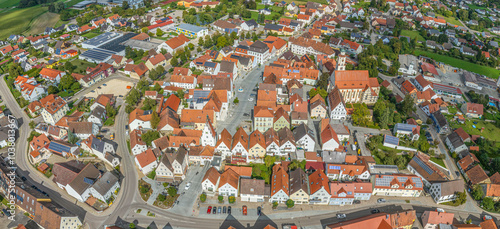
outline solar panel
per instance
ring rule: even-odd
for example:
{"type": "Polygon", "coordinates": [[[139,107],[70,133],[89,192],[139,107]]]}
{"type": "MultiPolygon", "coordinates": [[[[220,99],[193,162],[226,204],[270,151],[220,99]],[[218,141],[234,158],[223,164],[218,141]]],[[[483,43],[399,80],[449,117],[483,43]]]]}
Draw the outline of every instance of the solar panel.
{"type": "Polygon", "coordinates": [[[415,187],[422,188],[423,186],[423,184],[420,178],[412,178],[412,180],[415,184],[415,187]]]}
{"type": "Polygon", "coordinates": [[[385,142],[391,144],[398,145],[399,143],[399,138],[393,136],[387,135],[385,135],[385,142]]]}
{"type": "Polygon", "coordinates": [[[84,177],[84,182],[91,185],[94,184],[94,180],[93,180],[89,178],[84,177]]]}
{"type": "Polygon", "coordinates": [[[49,146],[49,150],[51,150],[57,152],[70,152],[70,147],[54,142],[51,142],[49,146]]]}
{"type": "Polygon", "coordinates": [[[415,158],[413,160],[430,175],[431,175],[435,172],[433,170],[417,157],[413,157],[415,158]]]}
{"type": "Polygon", "coordinates": [[[329,169],[334,170],[339,170],[342,168],[339,166],[335,166],[331,165],[330,164],[329,169]]]}

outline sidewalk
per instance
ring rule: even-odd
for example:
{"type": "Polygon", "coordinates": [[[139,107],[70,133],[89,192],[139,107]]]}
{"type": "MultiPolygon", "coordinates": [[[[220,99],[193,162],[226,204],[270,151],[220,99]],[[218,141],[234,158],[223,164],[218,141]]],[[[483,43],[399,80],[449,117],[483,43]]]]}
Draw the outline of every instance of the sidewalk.
{"type": "Polygon", "coordinates": [[[145,176],[141,179],[144,181],[150,184],[153,191],[149,198],[147,202],[148,205],[153,205],[157,198],[159,194],[165,190],[165,189],[160,181],[160,185],[157,184],[159,183],[145,176]]]}

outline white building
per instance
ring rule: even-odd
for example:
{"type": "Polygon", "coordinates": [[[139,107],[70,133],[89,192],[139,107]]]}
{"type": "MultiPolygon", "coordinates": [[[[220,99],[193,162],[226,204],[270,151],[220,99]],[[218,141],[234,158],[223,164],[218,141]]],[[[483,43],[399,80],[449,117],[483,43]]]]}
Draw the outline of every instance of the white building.
{"type": "Polygon", "coordinates": [[[212,167],[208,169],[202,181],[202,188],[203,192],[208,193],[206,194],[212,195],[216,192],[219,185],[220,177],[220,173],[213,167],[212,167]]]}
{"type": "Polygon", "coordinates": [[[347,115],[347,111],[345,105],[342,95],[339,90],[336,86],[328,95],[328,103],[330,119],[335,120],[343,120],[345,119],[347,115]]]}
{"type": "Polygon", "coordinates": [[[372,195],[383,196],[413,197],[418,197],[423,191],[423,183],[420,177],[413,175],[400,174],[384,175],[379,174],[379,175],[372,176],[373,190],[372,195]]]}
{"type": "Polygon", "coordinates": [[[239,176],[235,171],[231,169],[226,169],[228,170],[224,171],[220,177],[218,188],[218,191],[219,195],[226,196],[232,196],[237,197],[238,195],[239,181],[239,176]]]}
{"type": "Polygon", "coordinates": [[[460,179],[456,179],[458,180],[439,182],[433,183],[429,188],[429,192],[431,195],[434,201],[439,204],[441,203],[453,201],[457,198],[456,192],[465,192],[464,180],[460,179]]]}
{"type": "Polygon", "coordinates": [[[241,201],[252,202],[264,202],[264,198],[269,196],[265,189],[265,181],[263,180],[251,179],[241,179],[240,184],[240,193],[241,201]]]}
{"type": "Polygon", "coordinates": [[[312,204],[320,204],[324,205],[329,204],[330,198],[331,197],[330,190],[329,180],[327,176],[321,171],[320,170],[316,170],[315,172],[310,175],[308,177],[310,185],[310,190],[309,203],[312,204]]]}

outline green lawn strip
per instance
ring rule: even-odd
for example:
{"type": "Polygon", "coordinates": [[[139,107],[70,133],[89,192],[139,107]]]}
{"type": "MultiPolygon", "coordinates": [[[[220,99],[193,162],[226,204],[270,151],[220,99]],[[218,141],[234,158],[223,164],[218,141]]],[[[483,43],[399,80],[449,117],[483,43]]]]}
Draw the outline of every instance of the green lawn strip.
{"type": "Polygon", "coordinates": [[[92,68],[96,66],[96,65],[97,64],[93,63],[78,59],[74,59],[71,63],[72,65],[77,67],[73,72],[75,73],[84,74],[86,73],[81,71],[85,71],[87,68],[88,67],[92,67],[92,68]]]}
{"type": "Polygon", "coordinates": [[[89,39],[93,38],[101,34],[99,33],[91,32],[87,32],[89,33],[86,33],[82,35],[80,35],[89,39]]]}
{"type": "Polygon", "coordinates": [[[496,79],[498,78],[500,74],[500,70],[495,69],[487,66],[484,66],[472,63],[468,61],[462,60],[455,58],[426,51],[422,50],[415,50],[415,54],[416,56],[421,55],[426,56],[435,60],[435,61],[442,62],[449,65],[479,74],[487,76],[491,78],[496,79]]]}
{"type": "Polygon", "coordinates": [[[426,41],[424,37],[422,37],[418,31],[402,30],[401,33],[402,36],[406,36],[412,38],[410,39],[415,39],[413,38],[417,37],[418,41],[424,42],[426,41]]]}
{"type": "Polygon", "coordinates": [[[435,14],[436,16],[443,17],[446,21],[447,22],[451,24],[457,25],[459,26],[463,26],[463,25],[459,20],[454,17],[446,17],[442,15],[438,14],[435,14]]]}
{"type": "Polygon", "coordinates": [[[465,123],[466,124],[461,124],[456,121],[452,121],[451,120],[450,125],[453,129],[461,127],[469,134],[472,135],[478,135],[482,136],[487,139],[489,139],[495,141],[500,141],[500,129],[496,127],[494,123],[484,122],[486,121],[480,120],[474,120],[476,119],[471,120],[467,119],[465,123]],[[482,127],[485,127],[484,128],[483,132],[481,132],[482,127]],[[477,121],[477,124],[472,123],[477,121]],[[476,128],[472,127],[473,124],[476,128]]]}
{"type": "Polygon", "coordinates": [[[446,166],[443,160],[439,158],[431,157],[430,160],[435,163],[443,167],[444,168],[446,168],[446,166]]]}

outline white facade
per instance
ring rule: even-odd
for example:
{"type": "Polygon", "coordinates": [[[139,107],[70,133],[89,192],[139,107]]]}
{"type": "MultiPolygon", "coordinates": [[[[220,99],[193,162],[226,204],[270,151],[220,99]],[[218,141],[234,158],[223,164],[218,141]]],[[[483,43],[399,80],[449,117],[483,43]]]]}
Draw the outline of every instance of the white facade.
{"type": "Polygon", "coordinates": [[[151,129],[151,123],[148,119],[148,121],[143,121],[139,119],[135,119],[129,124],[130,130],[131,131],[141,129],[151,129]]]}
{"type": "Polygon", "coordinates": [[[213,134],[211,128],[211,124],[207,123],[204,127],[202,133],[201,139],[200,139],[202,147],[203,146],[215,146],[217,142],[216,135],[213,134]]]}
{"type": "Polygon", "coordinates": [[[310,135],[306,134],[300,139],[296,139],[296,146],[299,147],[303,148],[306,152],[310,152],[314,151],[315,147],[315,142],[314,140],[310,135]]]}
{"type": "Polygon", "coordinates": [[[449,195],[443,196],[441,196],[441,187],[442,183],[433,183],[429,188],[429,192],[431,195],[434,201],[439,204],[441,203],[453,201],[455,200],[457,196],[456,197],[455,193],[449,195]]]}
{"type": "Polygon", "coordinates": [[[135,161],[137,166],[138,166],[140,170],[143,174],[147,174],[151,172],[155,168],[158,166],[158,162],[156,160],[149,164],[144,166],[145,167],[141,167],[140,163],[138,162],[137,157],[135,157],[135,161]]]}
{"type": "Polygon", "coordinates": [[[323,204],[325,205],[329,203],[330,201],[331,194],[323,187],[322,187],[314,193],[311,194],[309,198],[309,203],[312,204],[323,204]]]}
{"type": "Polygon", "coordinates": [[[269,200],[270,203],[275,202],[282,203],[286,202],[289,198],[289,197],[284,191],[280,189],[279,191],[272,195],[271,196],[269,200]]]}
{"type": "Polygon", "coordinates": [[[343,120],[346,118],[347,114],[346,108],[342,102],[341,102],[334,108],[330,107],[330,118],[333,120],[343,120]]]}
{"type": "Polygon", "coordinates": [[[330,139],[324,143],[323,142],[322,149],[324,151],[335,151],[335,149],[339,148],[340,144],[334,139],[332,138],[330,139]]]}
{"type": "Polygon", "coordinates": [[[69,108],[67,104],[66,104],[63,106],[53,114],[52,114],[45,109],[44,110],[43,108],[41,113],[45,123],[52,125],[55,125],[62,117],[66,115],[66,114],[69,110],[69,108]]]}
{"type": "Polygon", "coordinates": [[[226,183],[218,188],[218,191],[219,195],[226,196],[235,196],[235,198],[238,194],[238,187],[234,187],[232,186],[228,183],[226,183]]]}
{"type": "Polygon", "coordinates": [[[205,192],[209,194],[212,194],[216,192],[219,184],[220,177],[218,177],[217,182],[214,184],[208,179],[203,180],[202,184],[202,188],[203,192],[205,192]]]}

